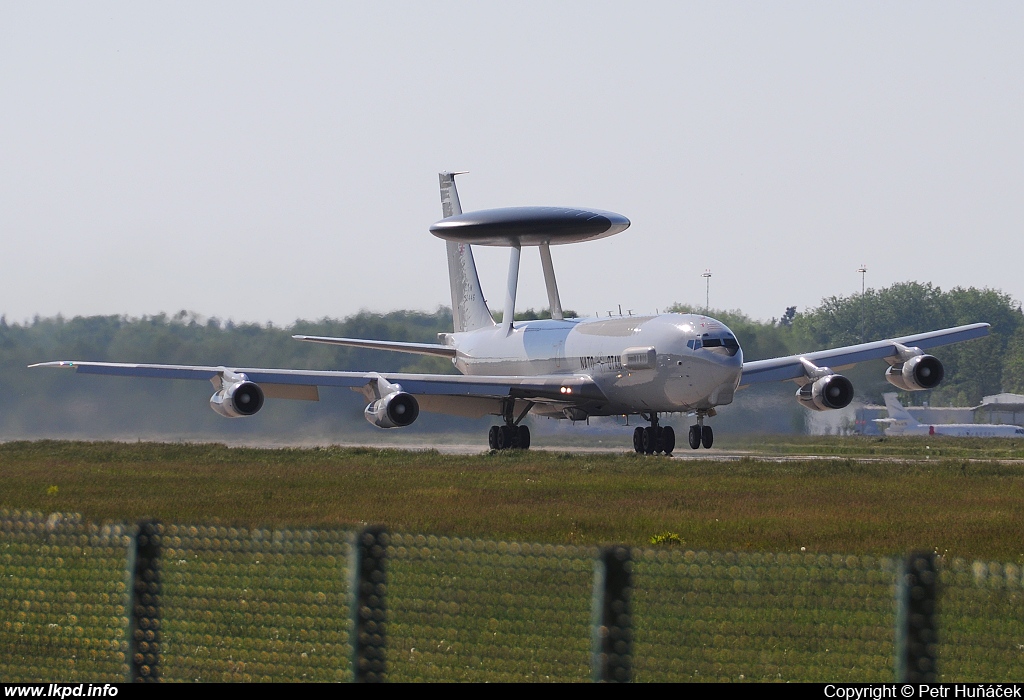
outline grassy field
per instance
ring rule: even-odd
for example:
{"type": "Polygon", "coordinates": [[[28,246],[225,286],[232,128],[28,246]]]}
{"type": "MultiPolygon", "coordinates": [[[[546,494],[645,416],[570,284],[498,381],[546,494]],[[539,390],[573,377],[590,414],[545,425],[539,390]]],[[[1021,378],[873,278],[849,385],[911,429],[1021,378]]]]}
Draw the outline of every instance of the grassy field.
{"type": "Polygon", "coordinates": [[[937,436],[858,436],[788,435],[768,436],[726,435],[723,440],[718,440],[718,446],[736,450],[751,450],[761,455],[816,455],[878,457],[891,457],[905,459],[1024,460],[1024,440],[949,437],[937,436]]]}
{"type": "Polygon", "coordinates": [[[623,454],[540,452],[467,455],[356,448],[269,449],[229,448],[215,444],[16,442],[0,445],[0,507],[81,513],[88,520],[125,521],[149,515],[166,521],[339,528],[361,522],[383,523],[394,531],[584,545],[608,542],[646,545],[655,534],[675,533],[687,549],[868,554],[894,554],[915,547],[963,557],[1024,563],[1024,509],[1024,464],[996,460],[1018,457],[1022,447],[993,439],[975,447],[961,441],[818,438],[761,443],[763,454],[791,454],[810,448],[822,454],[871,456],[872,462],[852,458],[718,461],[678,460],[623,454]]]}
{"type": "MultiPolygon", "coordinates": [[[[889,681],[892,677],[895,557],[912,546],[944,552],[940,659],[944,681],[1013,680],[1020,668],[1020,568],[971,560],[1024,563],[1020,541],[1024,466],[1008,443],[827,438],[781,439],[732,448],[764,455],[723,461],[645,457],[627,453],[546,452],[462,455],[359,448],[257,449],[204,444],[29,442],[0,444],[0,508],[81,513],[85,521],[131,521],[147,515],[165,520],[162,585],[165,678],[180,680],[344,680],[350,676],[347,625],[347,529],[360,522],[384,522],[393,532],[388,571],[388,660],[391,680],[585,680],[588,676],[593,544],[613,541],[646,546],[635,552],[634,662],[636,680],[889,681]],[[298,529],[252,531],[253,525],[298,529]],[[668,546],[649,544],[657,534],[668,546]],[[802,458],[809,451],[830,457],[802,458]]],[[[21,680],[110,681],[125,675],[124,532],[85,523],[54,534],[47,520],[33,535],[14,526],[1,546],[0,675],[21,680]]]]}

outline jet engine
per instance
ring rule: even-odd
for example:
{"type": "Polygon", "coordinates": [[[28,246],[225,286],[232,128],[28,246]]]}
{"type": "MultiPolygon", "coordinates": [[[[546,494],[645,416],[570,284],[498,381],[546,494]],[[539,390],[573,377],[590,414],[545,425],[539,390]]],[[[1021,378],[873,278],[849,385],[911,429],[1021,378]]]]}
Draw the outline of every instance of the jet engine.
{"type": "Polygon", "coordinates": [[[933,356],[921,354],[912,357],[903,363],[891,366],[886,371],[885,378],[891,384],[905,391],[916,391],[932,389],[938,385],[944,377],[944,368],[941,362],[933,356]]]}
{"type": "Polygon", "coordinates": [[[236,418],[254,415],[261,409],[264,403],[264,393],[257,384],[249,381],[241,381],[232,383],[224,383],[221,389],[211,397],[210,404],[214,411],[225,417],[236,418]]]}
{"type": "Polygon", "coordinates": [[[419,412],[418,401],[410,394],[401,391],[388,394],[368,404],[364,410],[364,415],[368,422],[381,428],[389,428],[404,427],[411,424],[417,419],[419,412]]]}
{"type": "Polygon", "coordinates": [[[818,411],[842,409],[850,404],[854,396],[853,386],[849,379],[839,374],[829,374],[802,386],[796,393],[797,400],[806,408],[818,411]]]}

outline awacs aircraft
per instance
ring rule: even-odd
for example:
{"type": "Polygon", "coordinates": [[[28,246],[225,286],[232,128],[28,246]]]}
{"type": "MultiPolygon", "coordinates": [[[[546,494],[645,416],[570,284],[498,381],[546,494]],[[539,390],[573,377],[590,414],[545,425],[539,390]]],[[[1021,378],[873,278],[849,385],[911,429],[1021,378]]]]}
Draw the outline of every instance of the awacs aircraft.
{"type": "Polygon", "coordinates": [[[62,361],[32,366],[71,367],[82,373],[210,381],[216,390],[209,403],[216,412],[230,419],[254,415],[268,398],[318,400],[318,386],[347,387],[363,394],[367,402],[364,413],[369,422],[384,429],[413,424],[421,410],[473,417],[500,416],[501,423],[490,428],[488,443],[492,449],[529,448],[530,432],[523,420],[529,414],[581,422],[591,416],[638,415],[650,426],[634,428],[633,443],[636,452],[671,454],[676,442],[673,427],[661,424],[662,414],[682,412],[696,417],[687,434],[690,448],[712,447],[713,429],[705,423],[722,406],[732,403],[737,388],[755,383],[790,380],[799,386],[795,399],[810,410],[842,409],[851,402],[854,392],[850,380],[834,371],[868,360],[883,359],[890,365],[885,377],[901,390],[930,390],[943,379],[943,364],[924,350],[988,335],[988,324],[980,323],[811,353],[745,363],[739,341],[725,324],[702,314],[677,314],[584,319],[564,319],[549,246],[602,239],[625,230],[631,222],[619,214],[587,208],[515,207],[462,213],[453,173],[439,174],[443,218],[429,229],[446,243],[451,290],[454,332],[439,335],[437,344],[304,336],[294,336],[305,341],[448,357],[463,376],[445,375],[62,361]],[[522,247],[538,247],[552,316],[548,320],[513,322],[522,247]],[[507,246],[510,256],[502,322],[496,323],[487,307],[474,262],[472,245],[507,246]]]}
{"type": "Polygon", "coordinates": [[[1004,424],[943,424],[925,425],[916,420],[902,405],[895,392],[883,394],[889,417],[885,419],[875,419],[876,422],[884,426],[886,435],[940,435],[962,437],[1024,437],[1024,427],[1004,424]]]}

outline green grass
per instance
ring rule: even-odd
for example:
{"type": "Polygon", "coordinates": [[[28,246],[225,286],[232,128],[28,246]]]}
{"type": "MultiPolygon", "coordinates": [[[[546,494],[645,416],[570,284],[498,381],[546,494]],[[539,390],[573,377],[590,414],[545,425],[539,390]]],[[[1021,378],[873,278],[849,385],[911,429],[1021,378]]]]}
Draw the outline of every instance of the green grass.
{"type": "Polygon", "coordinates": [[[971,438],[940,436],[859,436],[785,435],[762,436],[736,435],[727,435],[716,441],[716,446],[737,451],[751,451],[765,455],[807,455],[875,457],[896,457],[909,460],[926,459],[1007,460],[1024,460],[1024,439],[971,438]]]}
{"type": "MultiPolygon", "coordinates": [[[[915,546],[945,553],[939,666],[945,680],[1013,680],[1020,669],[1020,567],[984,563],[992,560],[1021,563],[1023,464],[996,460],[987,454],[919,456],[912,451],[946,444],[836,438],[784,439],[760,447],[787,459],[673,460],[627,454],[536,452],[461,456],[360,448],[258,449],[188,444],[29,442],[0,444],[0,508],[80,513],[86,523],[156,517],[166,522],[163,567],[164,676],[181,680],[347,680],[347,529],[361,522],[384,522],[395,535],[389,548],[388,661],[392,680],[585,680],[589,675],[589,614],[593,543],[622,542],[643,547],[634,564],[635,673],[638,680],[886,681],[892,679],[894,555],[915,546]],[[865,452],[878,444],[907,452],[901,459],[869,453],[870,461],[841,456],[841,450],[865,452]],[[831,459],[803,459],[791,453],[811,445],[831,459]]],[[[88,539],[71,526],[58,542],[49,528],[0,537],[0,649],[0,675],[27,680],[109,680],[123,676],[125,659],[124,537],[85,523],[88,539]]]]}
{"type": "MultiPolygon", "coordinates": [[[[49,441],[0,444],[0,507],[81,513],[89,521],[130,521],[146,516],[174,522],[217,522],[247,526],[347,527],[364,522],[383,523],[393,531],[583,545],[616,542],[647,547],[653,535],[672,532],[694,550],[891,554],[924,547],[958,557],[1024,562],[1024,512],[1018,507],[1024,497],[1024,464],[1000,463],[981,452],[979,461],[943,453],[969,449],[932,440],[935,453],[931,459],[789,459],[781,462],[746,459],[728,462],[677,460],[621,454],[543,452],[461,455],[358,448],[267,449],[229,448],[214,444],[94,443],[49,441]]],[[[917,440],[814,438],[832,453],[880,445],[911,451],[920,447],[917,440]]],[[[766,452],[791,450],[789,438],[762,446],[766,452]]],[[[985,450],[1015,449],[991,444],[1014,441],[985,441],[985,450]]]]}

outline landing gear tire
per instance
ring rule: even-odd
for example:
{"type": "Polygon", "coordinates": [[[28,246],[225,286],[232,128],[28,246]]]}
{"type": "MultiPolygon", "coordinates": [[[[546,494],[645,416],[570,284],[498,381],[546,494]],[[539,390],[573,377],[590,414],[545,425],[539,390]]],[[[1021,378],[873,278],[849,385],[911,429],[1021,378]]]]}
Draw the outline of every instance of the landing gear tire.
{"type": "Polygon", "coordinates": [[[513,447],[513,426],[503,425],[499,427],[499,431],[501,440],[499,449],[508,449],[513,447]]]}
{"type": "Polygon", "coordinates": [[[701,428],[701,436],[700,441],[705,449],[709,449],[712,447],[714,438],[712,428],[706,425],[701,428]]]}
{"type": "Polygon", "coordinates": [[[498,450],[502,449],[500,426],[492,426],[489,431],[488,436],[488,445],[491,450],[498,450]]]}
{"type": "Polygon", "coordinates": [[[689,429],[688,438],[688,442],[691,449],[698,449],[701,444],[701,433],[700,426],[696,425],[692,425],[689,429]]]}
{"type": "Polygon", "coordinates": [[[643,443],[643,450],[645,454],[654,454],[657,450],[657,429],[653,427],[643,428],[643,435],[642,439],[643,443]]]}
{"type": "Polygon", "coordinates": [[[665,426],[662,433],[661,446],[662,450],[666,456],[670,456],[675,447],[675,436],[674,429],[670,426],[665,426]]]}
{"type": "Polygon", "coordinates": [[[636,453],[643,453],[643,437],[644,429],[641,427],[636,427],[633,434],[633,443],[634,449],[636,453]]]}
{"type": "Polygon", "coordinates": [[[531,440],[530,429],[525,425],[516,426],[518,441],[518,449],[526,450],[530,448],[531,440]]]}

